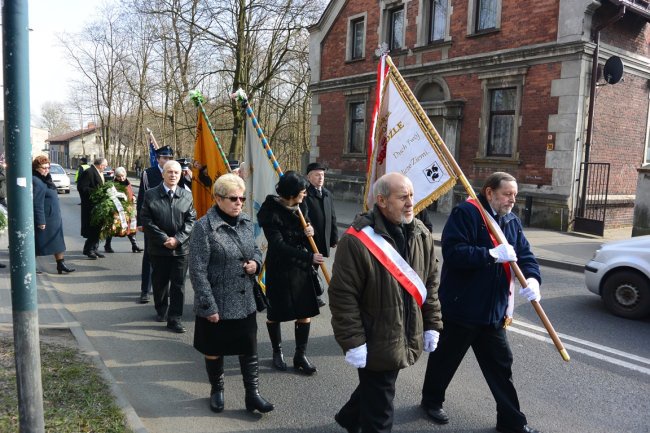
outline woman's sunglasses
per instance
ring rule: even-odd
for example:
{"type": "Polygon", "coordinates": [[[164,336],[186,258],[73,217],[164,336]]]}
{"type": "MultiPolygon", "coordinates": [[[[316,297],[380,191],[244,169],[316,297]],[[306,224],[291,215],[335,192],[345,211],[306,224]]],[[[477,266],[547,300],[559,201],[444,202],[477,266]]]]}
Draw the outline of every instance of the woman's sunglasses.
{"type": "Polygon", "coordinates": [[[246,197],[228,196],[219,195],[219,197],[230,200],[230,201],[234,203],[238,201],[238,200],[242,202],[243,204],[246,200],[246,197]]]}

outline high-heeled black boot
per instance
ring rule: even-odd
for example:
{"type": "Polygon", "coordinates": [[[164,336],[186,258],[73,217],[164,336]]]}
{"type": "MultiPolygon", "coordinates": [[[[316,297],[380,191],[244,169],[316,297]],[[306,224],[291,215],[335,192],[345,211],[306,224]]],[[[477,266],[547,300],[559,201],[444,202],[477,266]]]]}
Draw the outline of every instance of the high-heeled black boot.
{"type": "Polygon", "coordinates": [[[211,359],[205,358],[205,364],[211,386],[210,397],[210,409],[214,412],[222,412],[224,408],[224,360],[222,355],[217,359],[211,359]]]}
{"type": "Polygon", "coordinates": [[[269,402],[259,394],[259,376],[258,359],[257,355],[245,356],[239,356],[239,360],[245,389],[245,402],[246,410],[250,412],[256,410],[263,414],[271,411],[274,409],[274,405],[269,402]]]}
{"type": "Polygon", "coordinates": [[[128,237],[131,243],[132,247],[132,252],[134,253],[138,253],[143,251],[144,250],[140,248],[137,243],[134,235],[129,235],[128,237]]]}
{"type": "Polygon", "coordinates": [[[57,266],[57,270],[58,274],[62,274],[63,272],[70,273],[75,271],[76,269],[65,265],[64,259],[59,259],[61,260],[56,260],[57,266]]]}
{"type": "Polygon", "coordinates": [[[283,354],[282,349],[282,342],[280,322],[270,323],[267,322],[267,328],[271,342],[273,350],[273,367],[278,370],[282,371],[286,371],[287,367],[283,354]]]}
{"type": "Polygon", "coordinates": [[[114,250],[113,250],[111,245],[112,237],[107,237],[105,241],[104,247],[104,251],[107,253],[114,253],[114,250]]]}
{"type": "Polygon", "coordinates": [[[317,369],[309,360],[306,356],[306,349],[309,337],[310,327],[310,323],[305,323],[295,322],[295,329],[296,351],[293,360],[294,369],[307,375],[311,375],[316,373],[317,369]]]}

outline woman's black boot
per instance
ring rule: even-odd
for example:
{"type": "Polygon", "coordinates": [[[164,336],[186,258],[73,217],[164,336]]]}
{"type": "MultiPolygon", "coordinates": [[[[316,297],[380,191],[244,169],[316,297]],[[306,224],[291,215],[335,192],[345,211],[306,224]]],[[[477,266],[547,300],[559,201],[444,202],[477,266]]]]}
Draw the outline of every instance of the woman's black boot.
{"type": "Polygon", "coordinates": [[[105,241],[104,247],[104,251],[107,253],[114,253],[114,249],[113,251],[111,244],[112,240],[112,237],[107,237],[105,241]]]}
{"type": "Polygon", "coordinates": [[[308,375],[312,375],[317,371],[316,367],[312,364],[306,356],[306,349],[309,337],[310,327],[310,323],[305,323],[295,322],[295,329],[296,351],[293,360],[294,369],[308,375]]]}
{"type": "Polygon", "coordinates": [[[61,260],[56,260],[57,266],[57,270],[58,274],[62,274],[64,272],[68,273],[73,272],[77,269],[70,267],[69,267],[65,265],[64,259],[59,259],[61,260]]]}
{"type": "Polygon", "coordinates": [[[222,355],[218,359],[211,359],[205,358],[206,369],[211,386],[210,397],[210,409],[214,412],[222,412],[224,408],[224,360],[222,355]]]}
{"type": "Polygon", "coordinates": [[[274,405],[269,402],[259,394],[259,386],[258,359],[257,355],[245,355],[239,356],[239,360],[245,389],[245,402],[246,410],[250,412],[256,410],[263,414],[271,411],[274,409],[274,405]]]}
{"type": "Polygon", "coordinates": [[[282,342],[280,322],[270,323],[267,322],[267,327],[273,350],[273,367],[278,370],[282,371],[286,371],[287,367],[286,363],[283,356],[282,347],[282,342]]]}
{"type": "Polygon", "coordinates": [[[143,251],[144,250],[140,248],[137,243],[134,235],[129,235],[128,237],[131,243],[132,247],[132,252],[134,253],[138,253],[143,251]]]}

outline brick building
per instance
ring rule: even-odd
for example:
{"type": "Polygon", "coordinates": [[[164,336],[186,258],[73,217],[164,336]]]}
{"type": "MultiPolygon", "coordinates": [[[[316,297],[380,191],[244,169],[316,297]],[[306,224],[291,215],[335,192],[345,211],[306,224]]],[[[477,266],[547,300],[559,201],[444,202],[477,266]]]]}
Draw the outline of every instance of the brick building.
{"type": "MultiPolygon", "coordinates": [[[[369,123],[374,103],[377,57],[374,50],[382,43],[388,43],[390,55],[466,175],[477,189],[487,174],[497,170],[510,172],[518,178],[520,194],[516,211],[532,226],[564,229],[570,228],[583,189],[579,180],[587,136],[592,66],[596,46],[594,30],[599,29],[598,58],[599,69],[611,56],[618,56],[624,65],[623,81],[611,85],[599,77],[595,93],[589,162],[610,163],[605,227],[631,225],[638,168],[650,162],[650,6],[646,0],[550,0],[539,2],[507,0],[331,0],[319,21],[309,29],[312,102],[311,158],[330,166],[329,185],[339,199],[361,200],[367,162],[366,151],[369,123]]],[[[459,185],[437,203],[438,211],[447,212],[465,193],[459,185]]],[[[591,198],[591,188],[583,196],[591,198]]]]}

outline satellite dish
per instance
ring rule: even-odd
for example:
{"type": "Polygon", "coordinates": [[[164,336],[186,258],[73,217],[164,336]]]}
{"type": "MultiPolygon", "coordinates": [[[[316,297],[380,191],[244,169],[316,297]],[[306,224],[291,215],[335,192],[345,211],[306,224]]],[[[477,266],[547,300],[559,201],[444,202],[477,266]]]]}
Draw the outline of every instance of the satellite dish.
{"type": "Polygon", "coordinates": [[[624,67],[621,59],[617,56],[611,56],[606,62],[603,69],[603,76],[605,80],[608,84],[614,84],[618,83],[621,79],[623,74],[624,67]]]}

